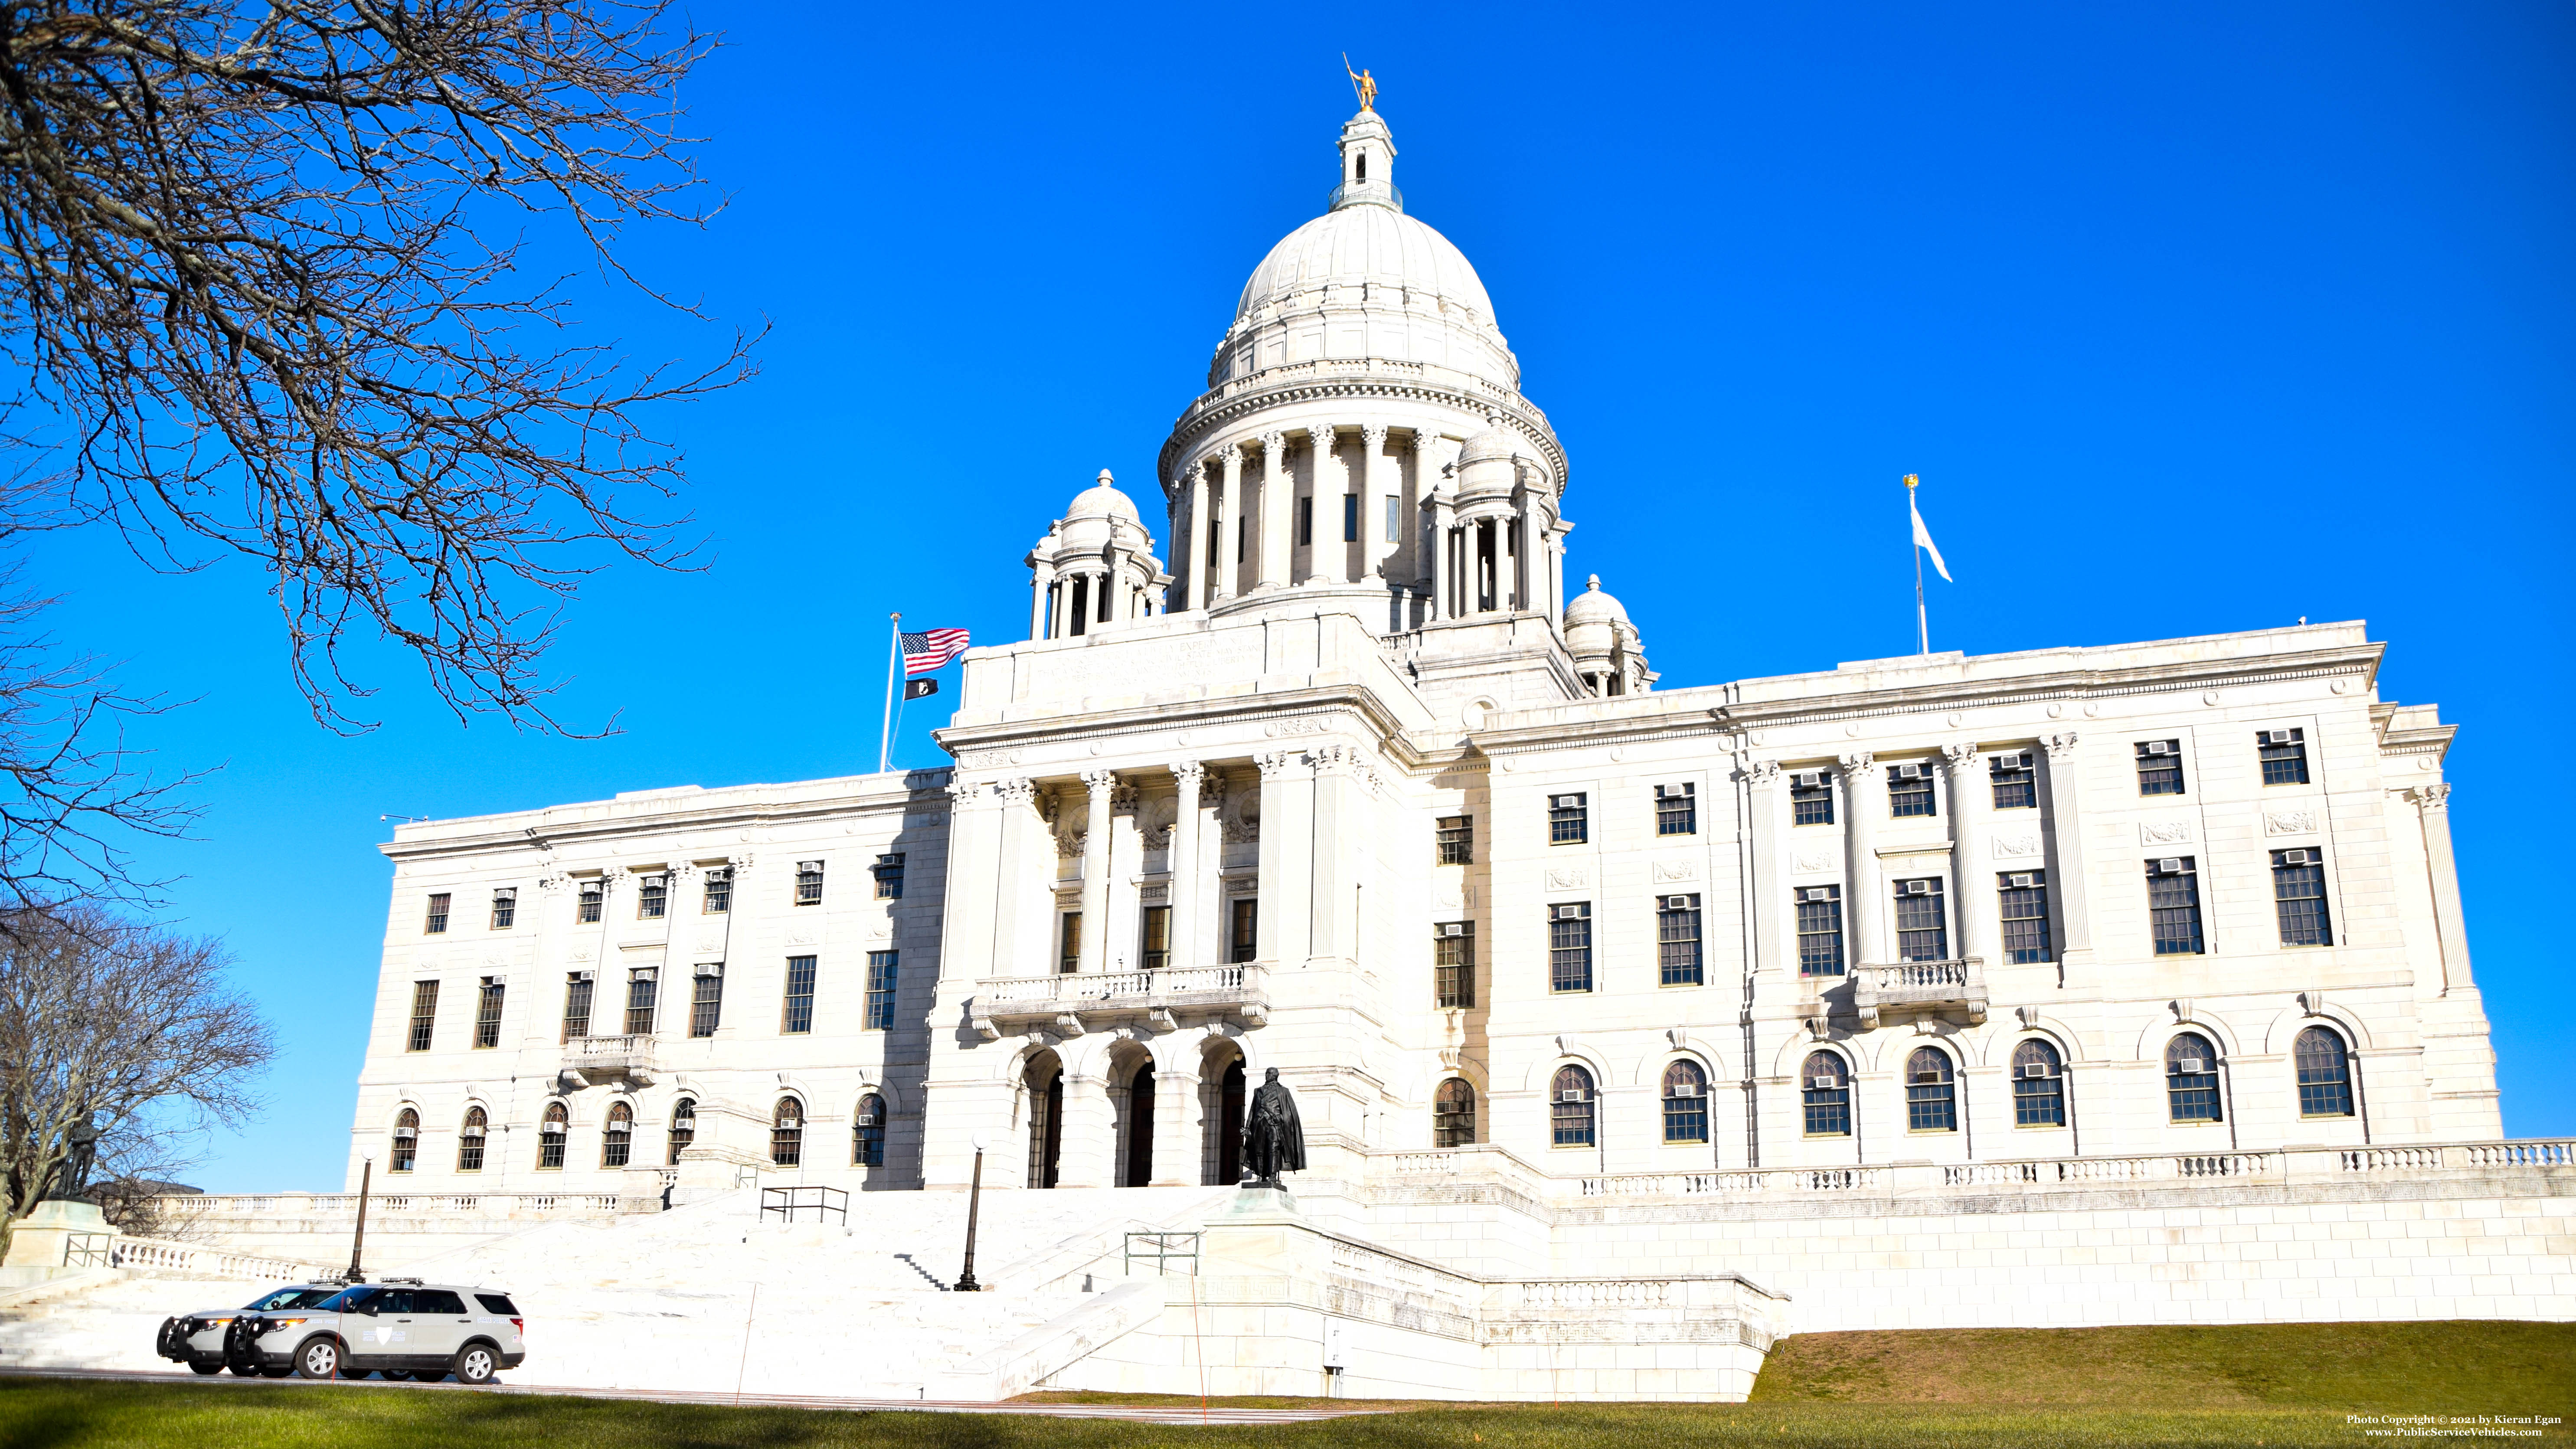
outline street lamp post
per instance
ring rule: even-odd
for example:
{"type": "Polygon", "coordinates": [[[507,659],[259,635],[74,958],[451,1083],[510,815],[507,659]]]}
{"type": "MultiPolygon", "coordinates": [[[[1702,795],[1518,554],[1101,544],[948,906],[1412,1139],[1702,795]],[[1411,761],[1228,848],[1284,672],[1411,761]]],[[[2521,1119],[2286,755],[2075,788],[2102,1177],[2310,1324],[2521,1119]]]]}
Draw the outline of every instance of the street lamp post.
{"type": "Polygon", "coordinates": [[[365,1157],[362,1172],[362,1186],[357,1211],[351,1263],[346,1275],[350,1283],[361,1283],[365,1281],[362,1274],[362,1256],[365,1219],[372,1172],[372,1155],[365,1157]]]}
{"type": "Polygon", "coordinates": [[[973,1138],[975,1157],[970,1186],[970,1205],[962,1272],[954,1291],[965,1292],[981,1291],[974,1273],[974,1252],[980,1205],[980,1181],[987,1140],[980,1133],[973,1138]]]}

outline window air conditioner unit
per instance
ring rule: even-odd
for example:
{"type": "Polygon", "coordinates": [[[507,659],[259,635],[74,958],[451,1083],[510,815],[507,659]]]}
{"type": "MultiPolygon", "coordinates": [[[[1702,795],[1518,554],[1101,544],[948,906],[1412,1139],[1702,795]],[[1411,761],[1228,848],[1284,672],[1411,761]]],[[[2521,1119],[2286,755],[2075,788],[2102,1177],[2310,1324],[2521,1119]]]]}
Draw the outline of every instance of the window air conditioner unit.
{"type": "Polygon", "coordinates": [[[1579,1088],[1565,1089],[1559,1092],[1557,1100],[1563,1103],[1579,1103],[1585,1101],[1585,1093],[1579,1088]]]}
{"type": "Polygon", "coordinates": [[[2177,1075],[2195,1075],[2206,1074],[2210,1068],[2207,1059],[2186,1057],[2175,1059],[2174,1070],[2177,1075]]]}
{"type": "Polygon", "coordinates": [[[1702,1088],[1697,1084],[1677,1084],[1672,1090],[1671,1095],[1676,1098],[1698,1098],[1702,1093],[1702,1088]]]}
{"type": "Polygon", "coordinates": [[[1914,779],[1922,776],[1922,767],[1918,765],[1899,765],[1894,772],[1895,776],[1900,779],[1914,779]]]}
{"type": "Polygon", "coordinates": [[[723,963],[701,963],[695,968],[694,976],[699,979],[720,979],[724,971],[723,963]]]}
{"type": "Polygon", "coordinates": [[[1813,887],[1803,890],[1800,894],[1800,899],[1811,902],[1821,902],[1833,899],[1832,887],[1813,887]]]}
{"type": "Polygon", "coordinates": [[[1995,756],[1993,762],[1996,768],[2004,770],[2012,770],[2028,768],[2029,756],[2027,752],[2015,753],[1995,756]]]}
{"type": "Polygon", "coordinates": [[[1942,1073],[1937,1070],[1922,1070],[1910,1074],[1910,1082],[1919,1085],[1931,1085],[1940,1084],[1943,1080],[1942,1073]]]}
{"type": "Polygon", "coordinates": [[[1793,772],[1791,779],[1794,787],[1804,789],[1823,789],[1824,781],[1823,772],[1819,771],[1793,772]]]}
{"type": "Polygon", "coordinates": [[[2174,746],[2169,742],[2158,741],[2149,743],[2144,746],[2144,753],[2153,756],[2162,756],[2174,753],[2174,746]]]}
{"type": "Polygon", "coordinates": [[[409,1127],[397,1127],[392,1134],[397,1141],[408,1141],[416,1139],[418,1135],[418,1129],[409,1127]]]}
{"type": "Polygon", "coordinates": [[[2021,1066],[2019,1074],[2023,1079],[2046,1079],[2053,1075],[2048,1065],[2044,1063],[2028,1063],[2021,1066]]]}
{"type": "Polygon", "coordinates": [[[578,982],[593,982],[596,978],[596,972],[592,970],[579,970],[568,973],[571,981],[578,982]]]}
{"type": "Polygon", "coordinates": [[[2181,872],[2183,862],[2178,858],[2163,858],[2156,862],[2157,872],[2161,874],[2177,874],[2181,872]]]}
{"type": "Polygon", "coordinates": [[[566,1131],[566,1124],[555,1121],[548,1121],[541,1125],[541,1135],[564,1135],[566,1131]]]}
{"type": "Polygon", "coordinates": [[[874,1113],[863,1112],[856,1115],[856,1125],[863,1127],[876,1125],[876,1117],[874,1113]]]}
{"type": "Polygon", "coordinates": [[[633,968],[631,979],[638,981],[654,981],[658,979],[658,968],[654,967],[633,968]]]}
{"type": "Polygon", "coordinates": [[[1831,1090],[1836,1088],[1838,1084],[1837,1079],[1830,1075],[1820,1074],[1809,1077],[1807,1081],[1808,1087],[1813,1090],[1831,1090]]]}
{"type": "Polygon", "coordinates": [[[2304,849],[2284,851],[2282,857],[2285,864],[2294,865],[2305,865],[2311,862],[2311,853],[2304,849]]]}
{"type": "Polygon", "coordinates": [[[1664,897],[1663,904],[1665,909],[1675,911],[1690,909],[1690,897],[1681,895],[1664,897]]]}
{"type": "MultiPolygon", "coordinates": [[[[460,1136],[469,1139],[479,1139],[486,1136],[486,1131],[483,1127],[470,1125],[461,1129],[460,1136]]],[[[559,1125],[549,1124],[549,1130],[560,1133],[562,1129],[559,1125]]]]}
{"type": "Polygon", "coordinates": [[[1556,808],[1569,809],[1581,807],[1582,797],[1578,795],[1564,795],[1552,797],[1552,805],[1556,808]]]}
{"type": "Polygon", "coordinates": [[[506,977],[499,975],[486,975],[481,978],[481,984],[486,987],[497,987],[506,985],[506,977]]]}
{"type": "Polygon", "coordinates": [[[1911,880],[1903,883],[1903,893],[1907,895],[1924,895],[1929,893],[1930,882],[1923,880],[1911,880]]]}
{"type": "Polygon", "coordinates": [[[515,901],[517,889],[510,887],[496,888],[493,894],[495,901],[515,901]]]}
{"type": "Polygon", "coordinates": [[[1465,926],[1461,923],[1445,923],[1439,927],[1439,934],[1444,937],[1459,937],[1465,935],[1465,926]]]}
{"type": "Polygon", "coordinates": [[[2031,888],[2035,882],[2031,873],[2015,873],[2008,877],[2008,884],[2014,888],[2031,888]]]}
{"type": "Polygon", "coordinates": [[[1582,918],[1582,907],[1578,905],[1560,905],[1552,908],[1552,919],[1569,920],[1582,918]]]}

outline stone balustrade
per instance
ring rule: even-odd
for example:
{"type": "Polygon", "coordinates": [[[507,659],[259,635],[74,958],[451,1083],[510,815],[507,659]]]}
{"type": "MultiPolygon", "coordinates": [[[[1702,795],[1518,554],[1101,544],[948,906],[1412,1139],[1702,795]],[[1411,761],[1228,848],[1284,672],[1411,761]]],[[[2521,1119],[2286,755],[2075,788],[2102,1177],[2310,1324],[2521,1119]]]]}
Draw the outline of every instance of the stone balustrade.
{"type": "Polygon", "coordinates": [[[1960,959],[1860,965],[1853,970],[1853,1004],[1863,1029],[1875,1028],[1884,1012],[1905,1009],[1964,1012],[1972,1024],[1981,1024],[1986,1018],[1988,999],[1982,958],[1970,957],[1960,959]]]}
{"type": "Polygon", "coordinates": [[[74,1242],[66,1256],[76,1259],[74,1266],[105,1266],[135,1271],[176,1273],[194,1277],[260,1282],[310,1283],[327,1279],[336,1271],[314,1263],[247,1254],[207,1245],[94,1233],[89,1244],[74,1242]]]}
{"type": "MultiPolygon", "coordinates": [[[[369,1215],[466,1215],[509,1218],[532,1217],[554,1218],[603,1217],[659,1210],[658,1197],[608,1194],[542,1193],[417,1194],[373,1193],[367,1199],[369,1215]]],[[[156,1210],[173,1219],[290,1219],[355,1215],[360,1197],[356,1193],[247,1195],[195,1194],[158,1196],[153,1201],[156,1210]]]]}
{"type": "Polygon", "coordinates": [[[1126,1019],[1159,1017],[1169,1020],[1184,1012],[1239,1020],[1253,1026],[1267,1021],[1269,1006],[1264,968],[1251,962],[1196,967],[979,979],[967,1006],[972,1024],[988,1041],[1033,1022],[1045,1022],[1074,1033],[1126,1019]]]}
{"type": "Polygon", "coordinates": [[[563,1071],[586,1081],[605,1078],[623,1078],[639,1085],[650,1085],[657,1071],[654,1053],[654,1038],[648,1035],[620,1035],[579,1037],[565,1042],[563,1071]]]}

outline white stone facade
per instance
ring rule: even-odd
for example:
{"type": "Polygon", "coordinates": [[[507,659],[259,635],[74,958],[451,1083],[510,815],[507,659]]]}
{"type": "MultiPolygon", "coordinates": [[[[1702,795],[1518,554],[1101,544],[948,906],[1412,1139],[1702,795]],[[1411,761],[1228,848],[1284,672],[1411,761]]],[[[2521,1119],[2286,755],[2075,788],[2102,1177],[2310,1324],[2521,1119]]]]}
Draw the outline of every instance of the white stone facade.
{"type": "Polygon", "coordinates": [[[2381,648],[2357,622],[1996,656],[1924,655],[1700,687],[1664,688],[1615,598],[1565,587],[1567,464],[1463,257],[1400,207],[1385,124],[1367,111],[1346,126],[1335,205],[1265,259],[1158,464],[1170,526],[1163,550],[1105,473],[1031,551],[1029,639],[969,652],[943,769],[772,786],[644,791],[597,803],[400,828],[382,982],[350,1150],[422,1192],[653,1192],[670,1162],[686,1189],[792,1181],[864,1189],[965,1186],[981,1143],[988,1188],[1177,1185],[1228,1181],[1241,1078],[1274,1066],[1297,1092],[1318,1177],[1361,1184],[1401,1156],[1482,1143],[1559,1186],[1751,1173],[2023,1172],[2016,1164],[2156,1161],[2225,1183],[2269,1152],[2483,1142],[2501,1131],[2486,1020],[2470,967],[2445,813],[2449,724],[2377,693],[2381,648]],[[414,1031],[419,983],[437,982],[430,1023],[414,1031]],[[482,1112],[480,1166],[460,1134],[482,1112]],[[587,972],[589,1017],[566,1025],[587,972]]]}

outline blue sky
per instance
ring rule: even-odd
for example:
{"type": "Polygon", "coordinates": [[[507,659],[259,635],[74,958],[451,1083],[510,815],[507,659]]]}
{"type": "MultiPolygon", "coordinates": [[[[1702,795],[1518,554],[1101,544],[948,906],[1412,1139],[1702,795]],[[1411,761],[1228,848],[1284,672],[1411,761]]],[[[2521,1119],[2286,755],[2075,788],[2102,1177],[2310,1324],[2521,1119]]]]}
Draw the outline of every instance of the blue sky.
{"type": "MultiPolygon", "coordinates": [[[[724,318],[773,324],[756,381],[656,422],[687,449],[704,572],[611,571],[583,591],[556,655],[567,716],[623,732],[585,743],[456,724],[397,658],[368,656],[382,729],[348,739],[318,729],[289,685],[279,621],[247,568],[156,577],[103,537],[47,539],[36,582],[68,593],[56,628],[121,660],[127,685],[196,700],[138,732],[169,767],[215,766],[199,841],[149,848],[178,919],[227,938],[284,1039],[265,1117],[194,1174],[215,1190],[336,1186],[385,917],[381,813],[468,815],[673,783],[797,779],[873,768],[887,611],[1000,641],[1026,623],[1024,548],[1102,466],[1152,504],[1155,449],[1193,396],[1243,280],[1272,242],[1321,209],[1351,98],[1337,52],[1375,70],[1409,208],[1464,249],[1571,456],[1572,577],[1596,570],[1629,607],[1668,686],[1816,668],[1911,648],[1911,577],[1899,474],[1923,474],[1923,507],[1960,583],[1933,586],[1934,646],[1988,652],[2361,617],[2389,647],[2382,697],[2437,702],[2455,723],[2453,826],[2512,1134],[2576,1133],[2576,1067],[2550,1036],[2570,887],[2515,835],[2515,805],[2570,715],[2570,486],[2576,455],[2576,9],[2562,3],[2415,5],[2238,5],[1169,8],[748,6],[698,13],[731,40],[685,96],[730,207],[703,232],[639,233],[635,259],[724,318]]],[[[647,361],[708,355],[709,333],[602,288],[584,295],[582,332],[647,361]]],[[[940,763],[917,705],[897,745],[898,764],[940,763]]]]}

